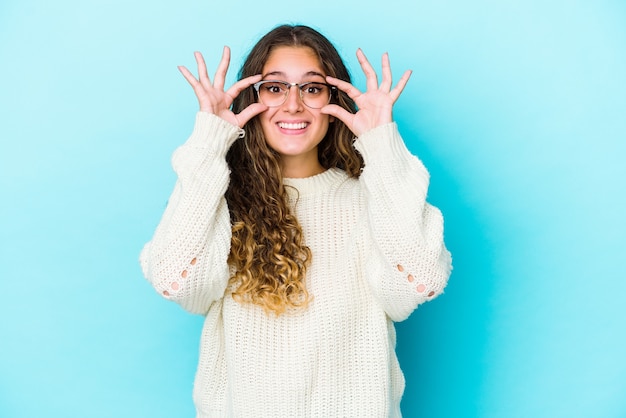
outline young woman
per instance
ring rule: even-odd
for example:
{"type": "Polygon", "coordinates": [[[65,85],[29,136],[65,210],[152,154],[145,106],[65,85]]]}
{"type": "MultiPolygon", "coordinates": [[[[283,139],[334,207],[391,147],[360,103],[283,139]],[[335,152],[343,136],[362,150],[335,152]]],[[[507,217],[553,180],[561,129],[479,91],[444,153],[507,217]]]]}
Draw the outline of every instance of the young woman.
{"type": "Polygon", "coordinates": [[[196,53],[198,80],[184,66],[179,68],[197,96],[200,107],[191,137],[173,155],[173,166],[179,177],[158,228],[140,255],[143,272],[159,293],[191,312],[206,316],[193,395],[199,417],[399,417],[404,381],[395,353],[394,321],[405,320],[418,305],[441,294],[451,271],[451,259],[443,241],[443,220],[439,211],[425,201],[430,177],[421,162],[407,150],[392,119],[392,107],[411,76],[407,70],[394,88],[387,53],[382,57],[382,83],[360,49],[356,54],[367,79],[365,93],[351,85],[348,71],[333,45],[321,34],[306,26],[279,26],[268,33],[251,50],[233,87],[224,89],[230,51],[226,47],[214,78],[210,81],[202,55],[196,53]]]}

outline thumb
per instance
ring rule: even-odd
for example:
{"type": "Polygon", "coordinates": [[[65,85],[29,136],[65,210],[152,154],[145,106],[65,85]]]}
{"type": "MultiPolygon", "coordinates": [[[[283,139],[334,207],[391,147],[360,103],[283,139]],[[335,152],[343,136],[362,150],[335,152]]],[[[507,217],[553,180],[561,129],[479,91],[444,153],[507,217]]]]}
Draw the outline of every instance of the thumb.
{"type": "Polygon", "coordinates": [[[352,125],[351,127],[353,121],[354,115],[342,107],[338,105],[334,104],[329,104],[320,109],[321,113],[329,115],[338,119],[341,121],[352,130],[352,125]]]}
{"type": "Polygon", "coordinates": [[[268,108],[267,106],[260,103],[253,103],[248,106],[244,109],[238,114],[235,116],[238,122],[238,126],[241,128],[251,119],[261,113],[267,110],[268,108]]]}

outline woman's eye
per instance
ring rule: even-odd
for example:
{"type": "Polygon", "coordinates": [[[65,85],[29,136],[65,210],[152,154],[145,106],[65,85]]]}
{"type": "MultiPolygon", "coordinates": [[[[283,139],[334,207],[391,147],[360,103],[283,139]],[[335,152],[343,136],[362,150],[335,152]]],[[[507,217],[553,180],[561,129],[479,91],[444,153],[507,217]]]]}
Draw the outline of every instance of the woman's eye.
{"type": "Polygon", "coordinates": [[[316,95],[322,93],[323,90],[325,86],[316,84],[310,84],[312,85],[307,85],[305,89],[304,88],[304,93],[310,95],[316,95]]]}
{"type": "Polygon", "coordinates": [[[268,93],[277,94],[284,94],[285,89],[283,85],[277,84],[269,84],[269,83],[265,85],[265,89],[268,93]]]}

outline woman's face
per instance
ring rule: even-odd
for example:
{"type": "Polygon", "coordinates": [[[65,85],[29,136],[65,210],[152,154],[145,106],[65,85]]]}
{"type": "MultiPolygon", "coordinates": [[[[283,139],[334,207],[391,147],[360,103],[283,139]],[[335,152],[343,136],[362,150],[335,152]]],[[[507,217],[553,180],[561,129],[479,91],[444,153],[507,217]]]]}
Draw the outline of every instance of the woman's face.
{"type": "MultiPolygon", "coordinates": [[[[280,155],[284,177],[307,177],[324,171],[318,160],[317,147],[326,134],[331,119],[329,115],[322,114],[320,110],[308,107],[301,101],[299,89],[295,86],[290,88],[286,101],[280,106],[270,108],[259,115],[262,128],[268,145],[280,155]]],[[[271,53],[262,70],[263,80],[276,80],[299,84],[312,81],[325,83],[326,74],[313,50],[307,47],[294,47],[282,46],[274,49],[271,53]]]]}

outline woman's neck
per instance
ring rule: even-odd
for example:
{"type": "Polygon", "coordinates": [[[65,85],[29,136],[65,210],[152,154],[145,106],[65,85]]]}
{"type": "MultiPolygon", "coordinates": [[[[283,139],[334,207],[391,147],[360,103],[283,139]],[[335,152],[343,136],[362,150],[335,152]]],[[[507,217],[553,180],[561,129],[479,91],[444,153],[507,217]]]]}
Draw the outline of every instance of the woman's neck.
{"type": "Polygon", "coordinates": [[[304,178],[313,176],[324,172],[326,169],[322,166],[317,158],[313,159],[287,158],[282,157],[281,162],[282,175],[286,178],[304,178]]]}

